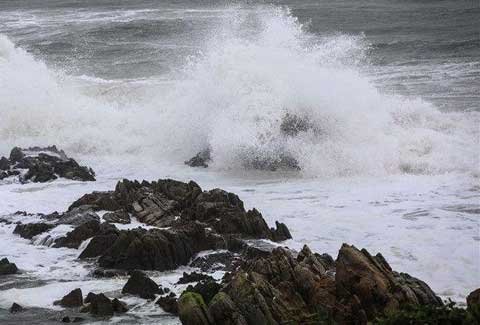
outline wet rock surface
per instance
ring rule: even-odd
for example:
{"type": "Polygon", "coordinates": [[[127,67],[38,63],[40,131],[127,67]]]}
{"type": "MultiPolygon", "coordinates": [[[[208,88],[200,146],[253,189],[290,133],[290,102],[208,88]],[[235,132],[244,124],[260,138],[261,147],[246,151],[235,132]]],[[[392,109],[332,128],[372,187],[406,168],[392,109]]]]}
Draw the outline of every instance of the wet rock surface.
{"type": "Polygon", "coordinates": [[[18,271],[18,269],[15,263],[10,262],[7,258],[4,258],[0,260],[0,276],[5,275],[16,274],[18,271]]]}
{"type": "Polygon", "coordinates": [[[23,183],[30,182],[46,182],[54,180],[60,177],[80,181],[95,181],[95,174],[91,168],[79,165],[74,159],[68,157],[63,150],[57,149],[55,145],[48,147],[32,147],[24,149],[16,147],[12,149],[9,158],[4,157],[0,158],[0,180],[13,176],[17,177],[19,181],[23,183]]]}
{"type": "Polygon", "coordinates": [[[79,307],[83,306],[83,297],[81,289],[77,288],[78,289],[75,289],[65,296],[60,300],[54,302],[54,305],[59,305],[63,307],[73,308],[74,307],[79,307]]]}
{"type": "Polygon", "coordinates": [[[127,294],[136,295],[142,298],[147,299],[155,299],[155,295],[159,294],[163,294],[163,290],[152,280],[141,271],[131,271],[129,279],[123,288],[121,293],[127,294]]]}
{"type": "Polygon", "coordinates": [[[28,224],[21,224],[17,225],[13,232],[15,234],[19,234],[22,238],[31,239],[36,236],[40,234],[50,230],[55,227],[55,225],[44,223],[32,223],[28,224]]]}
{"type": "Polygon", "coordinates": [[[176,315],[178,314],[178,308],[177,299],[176,295],[172,292],[171,291],[168,295],[159,297],[156,303],[166,312],[169,313],[176,315]]]}

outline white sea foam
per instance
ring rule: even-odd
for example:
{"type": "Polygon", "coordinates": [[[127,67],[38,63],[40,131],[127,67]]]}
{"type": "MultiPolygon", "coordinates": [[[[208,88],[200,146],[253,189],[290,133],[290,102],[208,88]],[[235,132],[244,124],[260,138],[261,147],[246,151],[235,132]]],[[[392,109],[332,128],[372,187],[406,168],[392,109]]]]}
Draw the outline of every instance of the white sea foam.
{"type": "Polygon", "coordinates": [[[310,35],[286,10],[271,8],[259,14],[243,15],[229,21],[228,26],[218,26],[215,35],[198,56],[193,58],[180,75],[176,75],[166,84],[156,84],[153,90],[128,92],[128,84],[121,90],[129,100],[115,100],[108,93],[119,91],[101,84],[94,96],[87,94],[74,79],[49,68],[4,37],[0,37],[0,134],[2,141],[0,152],[4,153],[15,144],[22,146],[56,144],[76,154],[115,155],[143,154],[149,157],[181,161],[208,146],[212,148],[215,169],[231,169],[241,167],[243,158],[251,156],[273,159],[286,151],[298,160],[305,176],[377,175],[404,172],[424,174],[474,170],[478,164],[478,115],[471,113],[441,113],[434,106],[421,100],[382,94],[359,70],[366,45],[362,38],[346,36],[320,38],[310,35]],[[284,137],[280,131],[281,121],[287,112],[308,117],[318,132],[302,132],[294,138],[284,137]]]}

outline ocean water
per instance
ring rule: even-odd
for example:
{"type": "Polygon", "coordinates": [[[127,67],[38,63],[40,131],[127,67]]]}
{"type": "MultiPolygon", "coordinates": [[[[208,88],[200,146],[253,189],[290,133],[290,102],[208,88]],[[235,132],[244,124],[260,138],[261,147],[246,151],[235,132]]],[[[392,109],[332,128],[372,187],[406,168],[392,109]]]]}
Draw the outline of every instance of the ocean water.
{"type": "MultiPolygon", "coordinates": [[[[119,178],[156,179],[166,177],[195,180],[205,189],[220,187],[238,193],[248,207],[258,207],[270,224],[277,220],[287,223],[294,238],[285,244],[299,249],[305,242],[315,250],[335,255],[343,241],[384,255],[395,270],[404,271],[427,282],[440,296],[463,302],[467,293],[480,286],[480,168],[480,4],[476,1],[398,1],[378,0],[242,2],[200,1],[45,1],[0,1],[0,155],[7,155],[12,146],[56,145],[97,171],[98,182],[85,184],[62,180],[40,185],[0,184],[0,216],[7,217],[15,211],[48,212],[64,210],[72,201],[88,191],[112,189],[119,178]],[[298,161],[301,172],[263,172],[246,169],[243,162],[254,157],[273,160],[286,151],[298,161]],[[281,122],[286,113],[306,117],[314,128],[292,138],[281,135],[281,122]],[[191,169],[182,162],[208,146],[214,159],[209,169],[191,169]]],[[[0,286],[0,307],[7,308],[14,301],[30,306],[52,308],[53,300],[63,296],[66,286],[118,293],[125,280],[98,281],[89,276],[90,265],[75,261],[77,250],[55,250],[35,245],[11,235],[12,227],[0,226],[0,256],[12,258],[34,284],[23,288],[0,286]]],[[[132,319],[157,320],[163,312],[139,300],[132,319]]],[[[161,281],[172,284],[176,275],[154,274],[161,281]]]]}

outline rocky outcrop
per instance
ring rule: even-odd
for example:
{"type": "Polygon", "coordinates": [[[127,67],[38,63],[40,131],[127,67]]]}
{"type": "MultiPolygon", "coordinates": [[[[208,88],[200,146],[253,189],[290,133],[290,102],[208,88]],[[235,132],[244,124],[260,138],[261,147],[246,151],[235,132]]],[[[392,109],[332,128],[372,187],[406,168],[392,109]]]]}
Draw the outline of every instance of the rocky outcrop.
{"type": "Polygon", "coordinates": [[[68,157],[63,150],[59,150],[54,146],[49,147],[34,147],[23,149],[16,147],[12,149],[9,158],[2,157],[0,160],[0,180],[12,176],[17,176],[22,183],[29,182],[46,182],[54,180],[60,177],[74,180],[85,181],[95,181],[95,174],[92,169],[84,166],[80,166],[74,159],[68,157]]]}
{"type": "Polygon", "coordinates": [[[131,271],[129,279],[123,288],[121,293],[135,295],[145,299],[155,299],[155,295],[159,294],[163,294],[163,290],[152,280],[148,277],[142,272],[138,271],[131,271]]]}
{"type": "Polygon", "coordinates": [[[79,307],[83,306],[83,297],[81,289],[77,288],[78,289],[75,289],[65,296],[60,300],[54,302],[54,305],[61,305],[59,306],[70,308],[79,307]]]}
{"type": "Polygon", "coordinates": [[[89,206],[96,210],[120,211],[129,212],[140,221],[152,226],[163,227],[176,227],[184,225],[187,221],[198,221],[213,229],[217,233],[221,235],[237,235],[243,238],[263,238],[278,241],[292,238],[285,224],[277,223],[277,229],[270,229],[260,213],[254,209],[246,211],[242,202],[237,195],[218,189],[204,191],[194,182],[185,183],[167,179],[154,182],[142,182],[123,180],[117,184],[115,191],[111,192],[95,192],[84,196],[71,205],[70,210],[83,206],[89,206]]]}
{"type": "Polygon", "coordinates": [[[18,271],[18,269],[15,263],[11,263],[7,258],[4,258],[0,260],[0,276],[5,275],[16,274],[18,271]]]}
{"type": "Polygon", "coordinates": [[[28,224],[20,224],[16,226],[13,232],[15,234],[17,234],[26,239],[31,239],[36,236],[40,234],[48,231],[55,227],[55,225],[44,223],[32,223],[28,224]]]}
{"type": "Polygon", "coordinates": [[[280,248],[274,249],[269,256],[262,256],[245,261],[241,267],[231,274],[225,276],[220,291],[211,299],[205,291],[188,288],[199,295],[194,299],[190,299],[185,310],[185,304],[179,302],[179,314],[183,315],[187,325],[193,320],[197,322],[205,319],[214,324],[261,324],[314,323],[365,324],[388,311],[398,310],[404,304],[440,306],[442,302],[425,283],[408,275],[394,272],[381,256],[373,257],[365,250],[361,251],[352,246],[343,245],[336,262],[336,270],[329,257],[315,254],[306,245],[296,257],[290,249],[280,248]],[[206,316],[202,318],[205,309],[201,303],[208,305],[206,316]],[[190,309],[194,313],[190,317],[186,317],[190,309]],[[204,294],[208,297],[209,302],[205,299],[204,294]],[[202,295],[202,300],[197,299],[202,295]]]}
{"type": "Polygon", "coordinates": [[[336,263],[336,273],[335,277],[337,304],[343,309],[341,320],[346,322],[356,320],[366,322],[385,312],[399,309],[401,305],[411,304],[416,305],[442,305],[441,299],[423,282],[406,274],[393,272],[391,268],[383,257],[379,254],[372,256],[365,249],[359,250],[353,246],[344,244],[341,248],[336,263]]]}

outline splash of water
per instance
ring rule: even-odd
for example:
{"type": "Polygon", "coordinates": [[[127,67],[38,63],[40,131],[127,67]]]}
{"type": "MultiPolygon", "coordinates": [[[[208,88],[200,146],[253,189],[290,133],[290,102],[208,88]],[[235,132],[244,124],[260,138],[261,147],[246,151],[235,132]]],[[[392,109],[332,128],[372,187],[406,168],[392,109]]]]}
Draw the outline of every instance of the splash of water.
{"type": "Polygon", "coordinates": [[[100,96],[87,96],[70,77],[54,71],[22,50],[17,48],[5,37],[0,37],[0,136],[3,142],[0,149],[4,152],[14,145],[22,146],[56,144],[76,153],[102,155],[125,155],[138,153],[180,161],[207,147],[212,148],[213,168],[230,169],[244,168],[244,161],[252,158],[275,159],[286,152],[297,161],[304,175],[327,177],[363,174],[376,175],[404,172],[413,173],[440,173],[452,171],[470,171],[478,167],[478,115],[471,113],[441,113],[432,105],[421,100],[382,94],[358,66],[363,65],[366,46],[364,38],[341,35],[334,37],[322,38],[309,34],[287,10],[271,7],[259,12],[236,16],[223,26],[218,27],[202,52],[185,66],[181,74],[173,77],[167,87],[145,96],[134,97],[126,105],[100,96]],[[282,134],[282,122],[287,114],[306,118],[312,127],[290,136],[282,134]]]}

